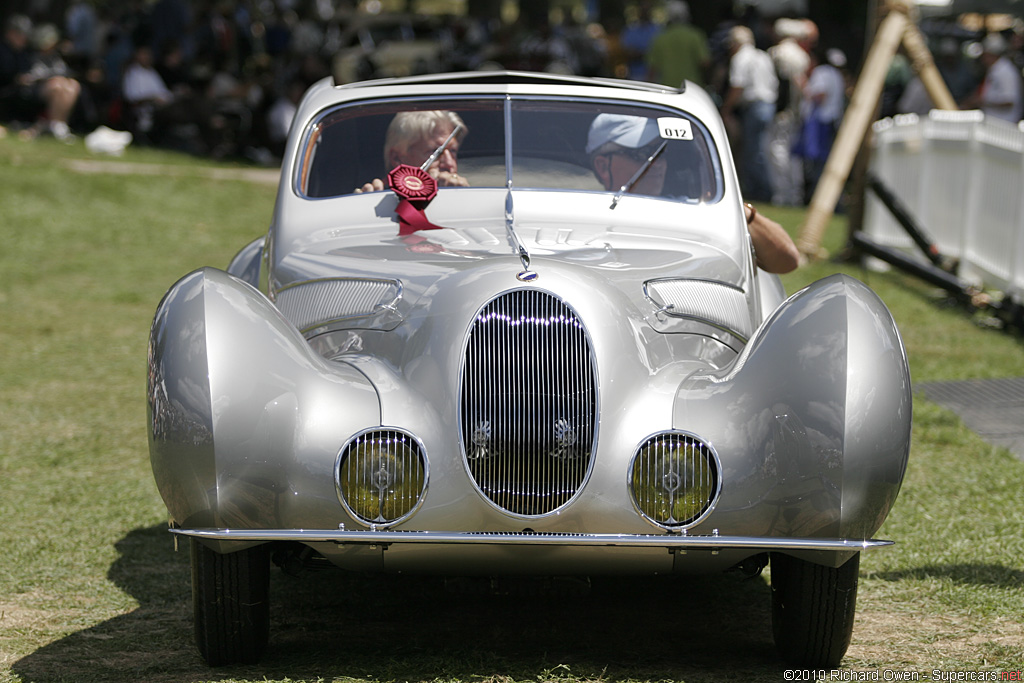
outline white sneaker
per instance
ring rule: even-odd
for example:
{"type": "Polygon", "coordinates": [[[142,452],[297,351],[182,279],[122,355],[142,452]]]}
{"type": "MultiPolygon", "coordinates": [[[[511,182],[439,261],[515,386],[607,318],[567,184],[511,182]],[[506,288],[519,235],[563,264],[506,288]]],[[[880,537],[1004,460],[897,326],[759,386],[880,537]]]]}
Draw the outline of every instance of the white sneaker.
{"type": "Polygon", "coordinates": [[[71,132],[67,123],[62,121],[49,121],[49,132],[57,139],[66,142],[74,141],[75,137],[71,132]]]}
{"type": "Polygon", "coordinates": [[[107,154],[115,156],[123,155],[125,149],[132,141],[132,133],[125,131],[116,131],[102,125],[85,137],[85,145],[90,152],[107,154]]]}

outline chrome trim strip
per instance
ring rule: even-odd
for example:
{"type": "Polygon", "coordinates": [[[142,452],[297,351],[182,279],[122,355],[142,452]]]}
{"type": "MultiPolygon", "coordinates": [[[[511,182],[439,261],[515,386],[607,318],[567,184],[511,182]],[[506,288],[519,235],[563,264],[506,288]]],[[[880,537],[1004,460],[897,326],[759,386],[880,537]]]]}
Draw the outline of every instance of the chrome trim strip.
{"type": "Polygon", "coordinates": [[[268,541],[331,542],[342,544],[370,544],[385,545],[394,543],[415,544],[504,545],[586,547],[604,546],[641,548],[645,547],[690,550],[726,550],[731,549],[786,550],[859,551],[894,545],[894,541],[874,539],[796,538],[669,534],[661,535],[603,534],[571,534],[492,532],[378,531],[368,531],[297,529],[233,529],[219,528],[190,529],[170,528],[174,534],[218,541],[268,541]]]}

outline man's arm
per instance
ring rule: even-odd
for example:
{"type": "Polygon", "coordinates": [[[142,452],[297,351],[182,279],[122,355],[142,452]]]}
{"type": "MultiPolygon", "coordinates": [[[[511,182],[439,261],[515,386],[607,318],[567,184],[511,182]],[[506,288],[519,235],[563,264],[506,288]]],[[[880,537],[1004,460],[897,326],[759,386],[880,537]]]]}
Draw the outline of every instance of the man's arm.
{"type": "Polygon", "coordinates": [[[744,210],[754,249],[757,266],[769,273],[783,274],[795,270],[799,264],[800,254],[795,244],[783,227],[778,223],[759,212],[750,204],[746,204],[744,210]]]}

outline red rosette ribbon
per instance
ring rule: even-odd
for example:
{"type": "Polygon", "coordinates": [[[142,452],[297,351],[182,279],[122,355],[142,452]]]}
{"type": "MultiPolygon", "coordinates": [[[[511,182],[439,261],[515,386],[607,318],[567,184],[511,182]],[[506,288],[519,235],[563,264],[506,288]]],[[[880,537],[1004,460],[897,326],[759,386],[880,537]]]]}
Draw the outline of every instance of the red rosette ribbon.
{"type": "Polygon", "coordinates": [[[438,229],[444,227],[430,223],[424,212],[426,205],[437,195],[437,182],[426,171],[412,165],[399,164],[387,176],[390,187],[400,199],[396,210],[400,223],[399,235],[409,235],[419,230],[438,229]]]}
{"type": "Polygon", "coordinates": [[[389,172],[388,177],[390,186],[397,195],[403,199],[427,203],[435,197],[437,192],[437,181],[424,170],[407,164],[400,164],[389,172]]]}

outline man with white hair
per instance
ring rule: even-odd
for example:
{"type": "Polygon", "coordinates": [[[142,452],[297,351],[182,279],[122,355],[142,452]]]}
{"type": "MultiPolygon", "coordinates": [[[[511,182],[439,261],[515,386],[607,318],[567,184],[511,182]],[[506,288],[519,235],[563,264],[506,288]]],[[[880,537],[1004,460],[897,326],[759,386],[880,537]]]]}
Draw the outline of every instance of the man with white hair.
{"type": "Polygon", "coordinates": [[[988,116],[1016,123],[1021,120],[1024,110],[1024,86],[1021,73],[1007,56],[1008,42],[1001,34],[991,33],[986,36],[982,43],[983,51],[979,59],[986,69],[986,74],[980,89],[966,104],[980,109],[988,116]]]}
{"type": "Polygon", "coordinates": [[[731,56],[729,72],[729,88],[722,107],[722,115],[727,125],[739,115],[742,138],[740,142],[741,158],[739,169],[741,184],[746,197],[755,201],[771,201],[772,189],[767,153],[767,131],[775,115],[779,83],[772,59],[766,52],[755,47],[753,33],[748,27],[740,25],[732,28],[729,33],[728,44],[731,56]]]}
{"type": "MultiPolygon", "coordinates": [[[[436,181],[439,187],[469,187],[467,179],[458,174],[458,150],[468,131],[461,118],[455,111],[409,111],[397,113],[386,131],[384,150],[385,168],[389,170],[401,164],[419,167],[447,140],[447,144],[427,171],[436,181]],[[457,130],[456,134],[448,139],[452,132],[457,130]]],[[[386,189],[385,180],[376,178],[355,190],[361,192],[380,191],[386,189]]]]}

